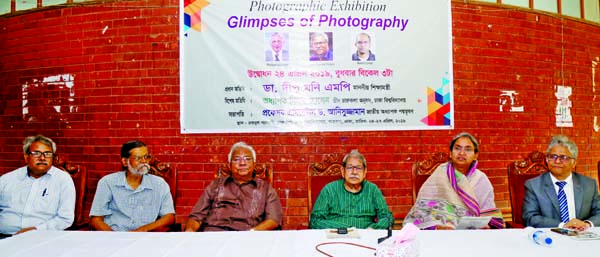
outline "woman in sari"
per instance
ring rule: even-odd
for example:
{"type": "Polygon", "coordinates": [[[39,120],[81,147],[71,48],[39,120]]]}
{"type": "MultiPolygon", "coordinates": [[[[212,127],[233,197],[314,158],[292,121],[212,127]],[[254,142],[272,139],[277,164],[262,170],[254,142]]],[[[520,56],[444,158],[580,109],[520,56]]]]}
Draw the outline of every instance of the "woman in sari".
{"type": "Polygon", "coordinates": [[[455,136],[450,144],[450,151],[451,161],[445,164],[441,164],[431,175],[423,185],[420,190],[414,205],[405,218],[404,223],[412,223],[422,229],[455,229],[460,219],[465,216],[479,217],[484,216],[491,216],[489,224],[480,228],[504,228],[504,223],[500,210],[495,207],[493,187],[485,174],[477,169],[479,145],[477,141],[471,134],[463,132],[455,136]]]}

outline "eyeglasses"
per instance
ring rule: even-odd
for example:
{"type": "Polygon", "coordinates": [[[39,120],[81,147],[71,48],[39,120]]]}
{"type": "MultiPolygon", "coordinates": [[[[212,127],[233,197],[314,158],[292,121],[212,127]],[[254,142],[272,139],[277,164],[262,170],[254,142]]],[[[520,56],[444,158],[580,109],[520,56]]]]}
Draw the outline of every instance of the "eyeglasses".
{"type": "Polygon", "coordinates": [[[249,162],[253,160],[251,157],[237,157],[233,159],[232,162],[237,163],[241,162],[242,160],[246,162],[249,162]]]}
{"type": "Polygon", "coordinates": [[[150,155],[146,155],[144,156],[133,156],[133,160],[137,162],[141,161],[142,159],[146,161],[150,161],[152,158],[152,156],[150,155]]]}
{"type": "Polygon", "coordinates": [[[51,158],[55,155],[53,154],[55,153],[47,151],[49,152],[34,151],[30,151],[28,154],[36,158],[40,158],[42,155],[46,158],[51,158]]]}
{"type": "Polygon", "coordinates": [[[558,160],[562,161],[560,162],[565,162],[575,158],[570,157],[565,155],[561,155],[551,154],[547,156],[547,160],[550,161],[550,160],[556,162],[558,160]]]}
{"type": "Polygon", "coordinates": [[[466,153],[470,153],[474,152],[474,149],[470,147],[464,147],[464,148],[459,146],[455,146],[453,149],[454,152],[458,152],[459,153],[464,151],[466,153]]]}
{"type": "Polygon", "coordinates": [[[361,172],[365,169],[364,168],[363,166],[347,166],[344,168],[348,171],[354,171],[361,172]]]}

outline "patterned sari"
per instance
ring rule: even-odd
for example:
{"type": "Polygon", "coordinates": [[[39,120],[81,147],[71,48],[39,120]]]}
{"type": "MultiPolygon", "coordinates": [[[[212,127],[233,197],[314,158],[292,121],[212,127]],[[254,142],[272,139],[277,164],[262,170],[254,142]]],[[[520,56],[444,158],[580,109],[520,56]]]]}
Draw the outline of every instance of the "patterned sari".
{"type": "Polygon", "coordinates": [[[492,216],[488,225],[492,228],[503,228],[504,224],[501,211],[495,207],[493,187],[485,174],[477,169],[477,162],[475,160],[466,176],[460,172],[456,171],[450,162],[440,165],[432,174],[423,185],[420,190],[414,206],[411,209],[404,220],[404,224],[411,223],[422,229],[434,229],[438,225],[456,227],[460,218],[464,216],[492,216]]]}

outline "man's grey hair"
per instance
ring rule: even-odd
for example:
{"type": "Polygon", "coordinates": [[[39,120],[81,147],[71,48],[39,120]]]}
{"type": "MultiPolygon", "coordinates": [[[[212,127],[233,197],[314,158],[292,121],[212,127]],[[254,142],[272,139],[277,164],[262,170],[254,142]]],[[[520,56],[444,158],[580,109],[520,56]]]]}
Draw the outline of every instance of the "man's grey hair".
{"type": "Polygon", "coordinates": [[[315,32],[311,35],[310,40],[312,44],[313,39],[316,37],[320,36],[324,37],[326,42],[329,43],[329,38],[327,34],[322,32],[315,32]]]}
{"type": "Polygon", "coordinates": [[[31,144],[35,142],[39,142],[51,148],[53,153],[56,153],[56,145],[53,141],[53,140],[49,138],[42,135],[37,135],[35,136],[30,136],[26,138],[23,142],[23,150],[24,154],[28,154],[30,149],[31,144]]]}
{"type": "Polygon", "coordinates": [[[367,164],[366,159],[356,148],[349,153],[344,156],[343,161],[343,166],[346,167],[347,161],[350,158],[356,158],[360,159],[365,169],[367,168],[367,164]]]}
{"type": "Polygon", "coordinates": [[[273,32],[275,33],[272,33],[270,38],[272,39],[273,37],[277,36],[281,38],[283,40],[284,38],[281,33],[277,32],[273,32]]]}
{"type": "Polygon", "coordinates": [[[256,160],[256,153],[253,147],[242,141],[241,141],[239,142],[238,142],[233,145],[232,146],[228,155],[228,162],[231,162],[232,160],[232,156],[235,149],[239,148],[243,148],[248,150],[251,152],[254,163],[256,160]]]}
{"type": "Polygon", "coordinates": [[[359,41],[359,37],[363,35],[366,36],[367,36],[367,37],[369,41],[370,42],[371,42],[371,38],[369,34],[367,33],[362,32],[358,34],[357,34],[355,42],[358,42],[359,41]]]}
{"type": "Polygon", "coordinates": [[[559,145],[566,147],[570,153],[571,153],[573,158],[577,159],[578,153],[578,148],[575,143],[575,142],[568,138],[567,136],[563,135],[556,135],[551,138],[550,142],[546,151],[546,155],[548,155],[552,147],[559,145]]]}

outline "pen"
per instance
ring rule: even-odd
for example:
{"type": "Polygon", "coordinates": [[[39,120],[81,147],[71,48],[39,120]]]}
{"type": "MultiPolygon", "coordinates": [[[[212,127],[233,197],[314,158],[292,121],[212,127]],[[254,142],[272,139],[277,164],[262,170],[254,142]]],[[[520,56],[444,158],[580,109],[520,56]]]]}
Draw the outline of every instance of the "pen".
{"type": "Polygon", "coordinates": [[[47,189],[46,187],[43,191],[42,196],[45,196],[46,194],[47,189]]]}

